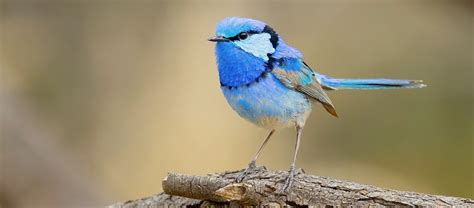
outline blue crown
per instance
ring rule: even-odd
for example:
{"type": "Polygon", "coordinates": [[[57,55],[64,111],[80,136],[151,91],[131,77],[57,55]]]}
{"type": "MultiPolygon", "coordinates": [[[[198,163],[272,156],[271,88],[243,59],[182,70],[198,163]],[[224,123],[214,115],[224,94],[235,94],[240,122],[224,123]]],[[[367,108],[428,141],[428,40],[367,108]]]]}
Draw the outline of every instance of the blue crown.
{"type": "Polygon", "coordinates": [[[246,18],[234,17],[229,17],[220,21],[217,25],[216,30],[216,36],[232,37],[237,35],[242,32],[247,32],[251,31],[256,32],[258,33],[263,31],[266,25],[265,23],[260,21],[246,18]]]}

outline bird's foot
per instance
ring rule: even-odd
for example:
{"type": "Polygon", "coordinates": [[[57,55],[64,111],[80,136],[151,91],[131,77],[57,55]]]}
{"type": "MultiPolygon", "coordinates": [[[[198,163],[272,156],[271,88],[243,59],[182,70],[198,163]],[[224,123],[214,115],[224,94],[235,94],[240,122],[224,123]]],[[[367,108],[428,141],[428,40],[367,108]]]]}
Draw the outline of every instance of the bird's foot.
{"type": "Polygon", "coordinates": [[[257,162],[253,161],[249,163],[247,168],[242,172],[235,178],[235,182],[239,183],[243,181],[248,175],[256,169],[257,169],[256,163],[257,162]]]}
{"type": "Polygon", "coordinates": [[[288,172],[288,176],[287,177],[284,185],[280,191],[278,192],[283,193],[288,193],[291,188],[291,186],[292,186],[295,174],[295,170],[294,166],[291,166],[288,172]]]}

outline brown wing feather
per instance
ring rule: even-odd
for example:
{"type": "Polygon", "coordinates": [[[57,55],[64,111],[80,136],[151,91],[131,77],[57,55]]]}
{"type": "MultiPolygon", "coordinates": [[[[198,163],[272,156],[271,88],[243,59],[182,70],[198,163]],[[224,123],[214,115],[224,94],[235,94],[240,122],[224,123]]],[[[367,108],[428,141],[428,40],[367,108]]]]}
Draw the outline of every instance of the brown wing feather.
{"type": "Polygon", "coordinates": [[[290,71],[278,68],[275,68],[272,72],[283,84],[289,88],[293,89],[304,94],[313,99],[321,103],[328,113],[338,118],[335,108],[330,99],[314,75],[314,72],[305,64],[301,71],[290,71]],[[299,83],[298,80],[301,80],[301,76],[311,77],[311,82],[304,85],[299,83]]]}
{"type": "Polygon", "coordinates": [[[296,90],[305,94],[312,98],[321,103],[326,110],[327,112],[336,117],[338,117],[337,113],[334,106],[331,101],[327,94],[324,91],[321,86],[317,81],[318,80],[314,80],[314,82],[310,84],[302,86],[303,85],[296,86],[296,90]]]}

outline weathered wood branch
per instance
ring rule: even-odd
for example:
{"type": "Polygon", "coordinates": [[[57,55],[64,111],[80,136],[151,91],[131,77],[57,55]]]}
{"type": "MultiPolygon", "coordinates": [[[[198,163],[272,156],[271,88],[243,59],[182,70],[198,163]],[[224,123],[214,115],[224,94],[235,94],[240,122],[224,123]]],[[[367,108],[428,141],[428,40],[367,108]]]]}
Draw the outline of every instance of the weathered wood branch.
{"type": "Polygon", "coordinates": [[[260,167],[249,175],[243,183],[233,183],[240,171],[236,171],[198,176],[186,175],[170,172],[163,182],[164,193],[142,199],[112,205],[113,208],[122,208],[176,206],[231,206],[235,205],[240,206],[246,205],[278,207],[287,206],[313,206],[318,207],[329,206],[378,207],[411,207],[415,206],[430,207],[449,207],[453,206],[460,207],[474,207],[474,201],[470,199],[417,193],[393,190],[317,176],[307,175],[300,171],[295,178],[295,182],[288,193],[280,193],[279,191],[283,185],[287,172],[283,171],[267,171],[264,167],[260,167]]]}

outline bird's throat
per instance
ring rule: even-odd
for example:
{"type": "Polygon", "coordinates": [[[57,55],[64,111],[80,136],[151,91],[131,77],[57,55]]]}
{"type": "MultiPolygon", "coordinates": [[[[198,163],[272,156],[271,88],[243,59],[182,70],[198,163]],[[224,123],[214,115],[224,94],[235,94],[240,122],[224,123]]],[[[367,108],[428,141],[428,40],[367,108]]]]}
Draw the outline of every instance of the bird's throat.
{"type": "Polygon", "coordinates": [[[234,46],[233,43],[220,42],[216,44],[216,48],[215,50],[218,68],[220,82],[222,87],[230,87],[230,88],[243,86],[248,85],[255,82],[267,73],[272,70],[272,64],[270,64],[272,60],[266,61],[260,58],[254,56],[234,46]]]}

